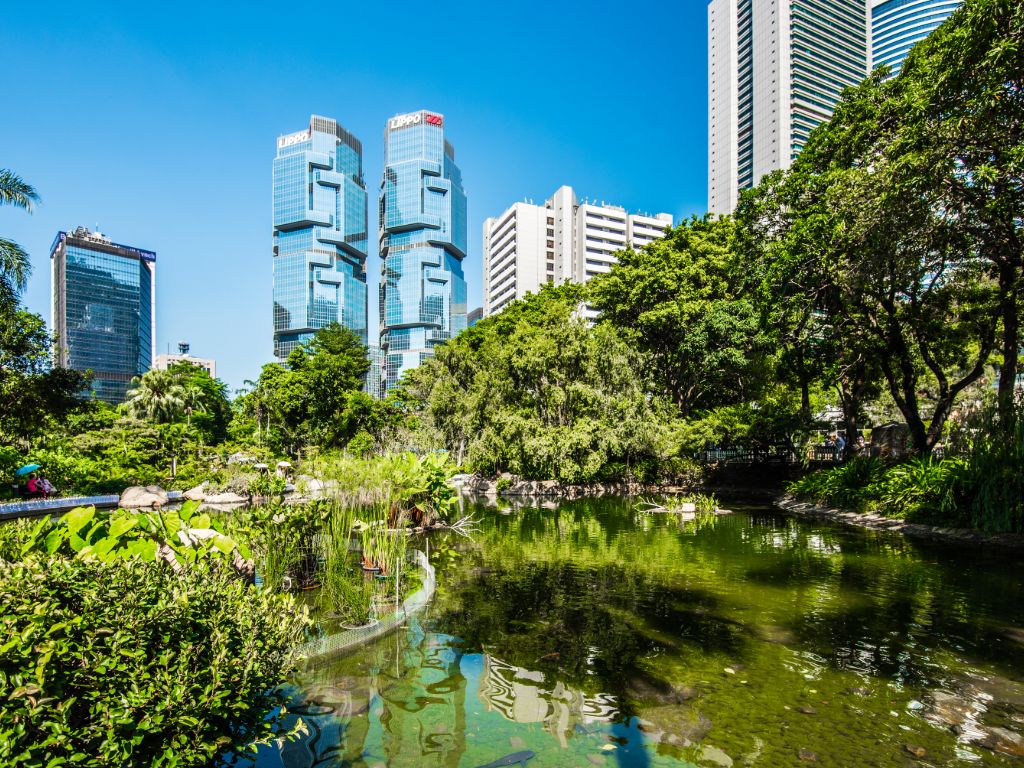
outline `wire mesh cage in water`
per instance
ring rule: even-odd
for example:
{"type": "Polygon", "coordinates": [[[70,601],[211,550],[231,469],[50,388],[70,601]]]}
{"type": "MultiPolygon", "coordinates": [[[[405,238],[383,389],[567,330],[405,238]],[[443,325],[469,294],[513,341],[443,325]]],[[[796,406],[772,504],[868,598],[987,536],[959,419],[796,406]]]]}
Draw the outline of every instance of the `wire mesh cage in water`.
{"type": "Polygon", "coordinates": [[[411,554],[411,558],[420,571],[421,587],[402,601],[394,611],[363,626],[348,629],[307,642],[300,650],[300,655],[305,658],[310,658],[334,654],[352,648],[379,638],[403,625],[409,617],[423,609],[433,596],[436,589],[436,579],[435,572],[426,555],[422,551],[414,550],[411,554]]]}

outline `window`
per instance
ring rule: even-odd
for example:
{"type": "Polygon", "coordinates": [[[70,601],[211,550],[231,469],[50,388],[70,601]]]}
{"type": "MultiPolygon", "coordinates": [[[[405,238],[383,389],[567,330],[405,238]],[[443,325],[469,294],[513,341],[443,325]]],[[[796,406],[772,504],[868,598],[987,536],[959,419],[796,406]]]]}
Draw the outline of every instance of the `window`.
{"type": "Polygon", "coordinates": [[[547,217],[546,221],[547,225],[552,226],[554,225],[554,221],[553,217],[547,217]]]}
{"type": "Polygon", "coordinates": [[[548,230],[547,228],[547,236],[550,237],[554,237],[554,230],[549,228],[548,230]]]}

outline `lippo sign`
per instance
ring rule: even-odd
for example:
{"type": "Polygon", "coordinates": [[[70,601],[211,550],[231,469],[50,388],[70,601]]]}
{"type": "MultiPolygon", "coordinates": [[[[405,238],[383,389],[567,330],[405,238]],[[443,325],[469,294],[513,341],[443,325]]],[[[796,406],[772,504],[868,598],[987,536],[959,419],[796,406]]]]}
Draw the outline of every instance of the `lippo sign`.
{"type": "Polygon", "coordinates": [[[417,112],[398,116],[389,120],[389,130],[396,130],[424,123],[436,126],[443,126],[443,116],[430,113],[417,112]]]}
{"type": "Polygon", "coordinates": [[[311,134],[310,129],[306,129],[295,133],[284,136],[278,138],[277,144],[278,148],[285,148],[307,140],[309,139],[311,134]]]}

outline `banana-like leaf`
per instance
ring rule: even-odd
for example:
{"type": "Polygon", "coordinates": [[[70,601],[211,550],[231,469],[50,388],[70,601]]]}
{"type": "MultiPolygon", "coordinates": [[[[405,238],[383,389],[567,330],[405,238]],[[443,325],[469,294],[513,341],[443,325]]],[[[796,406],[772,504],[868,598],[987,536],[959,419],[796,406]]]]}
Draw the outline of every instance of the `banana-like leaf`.
{"type": "Polygon", "coordinates": [[[85,507],[76,507],[65,514],[62,519],[67,528],[70,533],[77,533],[87,524],[92,521],[96,514],[96,510],[95,506],[89,506],[85,507]]]}

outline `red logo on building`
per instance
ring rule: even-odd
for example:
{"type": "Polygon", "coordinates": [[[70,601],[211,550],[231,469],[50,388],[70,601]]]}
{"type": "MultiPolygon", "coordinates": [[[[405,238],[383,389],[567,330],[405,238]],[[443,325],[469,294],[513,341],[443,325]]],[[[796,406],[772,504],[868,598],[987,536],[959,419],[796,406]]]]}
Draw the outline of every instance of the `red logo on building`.
{"type": "Polygon", "coordinates": [[[434,114],[428,114],[424,117],[427,124],[439,126],[443,126],[443,116],[434,114]]]}

